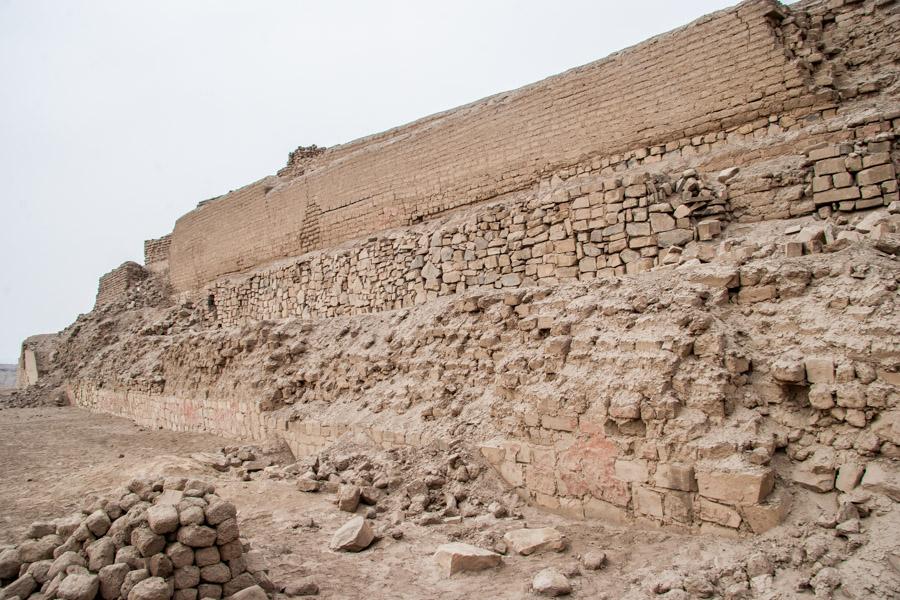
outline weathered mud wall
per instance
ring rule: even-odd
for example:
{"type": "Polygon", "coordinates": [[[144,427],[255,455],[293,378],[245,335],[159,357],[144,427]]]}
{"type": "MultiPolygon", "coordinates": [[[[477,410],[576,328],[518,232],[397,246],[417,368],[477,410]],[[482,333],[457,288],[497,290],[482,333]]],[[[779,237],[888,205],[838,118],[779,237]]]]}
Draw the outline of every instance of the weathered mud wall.
{"type": "Polygon", "coordinates": [[[719,134],[762,118],[808,108],[817,101],[804,63],[790,58],[778,27],[783,9],[770,0],[751,0],[593,63],[516,91],[505,93],[360,141],[318,158],[318,167],[294,179],[277,183],[268,178],[200,207],[178,220],[172,239],[172,282],[177,289],[193,288],[221,275],[269,260],[326,247],[377,231],[409,224],[447,210],[528,187],[545,174],[581,163],[608,160],[618,153],[672,150],[694,146],[692,138],[717,140],[719,134]]]}

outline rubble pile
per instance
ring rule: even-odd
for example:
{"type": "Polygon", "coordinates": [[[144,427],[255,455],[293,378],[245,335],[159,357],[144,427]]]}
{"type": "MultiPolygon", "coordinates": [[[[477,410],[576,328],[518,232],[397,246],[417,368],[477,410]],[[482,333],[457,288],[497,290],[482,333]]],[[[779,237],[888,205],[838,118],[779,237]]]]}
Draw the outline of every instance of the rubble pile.
{"type": "Polygon", "coordinates": [[[263,600],[275,590],[260,560],[240,538],[235,505],[216,495],[213,485],[198,480],[179,478],[134,479],[120,492],[105,499],[90,499],[82,512],[50,521],[32,523],[26,541],[0,551],[0,598],[26,600],[93,600],[98,597],[107,600],[188,600],[230,598],[237,600],[263,600]]]}
{"type": "Polygon", "coordinates": [[[421,526],[459,523],[466,519],[489,514],[497,518],[518,516],[519,498],[506,487],[480,456],[471,452],[461,443],[454,444],[446,451],[439,448],[437,444],[418,449],[396,448],[380,451],[364,444],[338,442],[315,456],[307,458],[285,468],[283,472],[297,475],[297,488],[304,492],[324,491],[335,494],[335,503],[340,510],[351,513],[361,512],[369,519],[379,518],[394,526],[411,519],[421,526]]]}

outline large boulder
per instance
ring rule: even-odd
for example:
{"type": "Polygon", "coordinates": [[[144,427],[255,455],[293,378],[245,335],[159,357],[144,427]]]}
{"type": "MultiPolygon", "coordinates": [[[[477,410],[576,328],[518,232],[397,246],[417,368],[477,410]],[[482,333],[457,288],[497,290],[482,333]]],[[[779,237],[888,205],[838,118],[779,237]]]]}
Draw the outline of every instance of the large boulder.
{"type": "Polygon", "coordinates": [[[370,524],[362,516],[358,516],[345,523],[334,535],[331,541],[330,548],[336,551],[343,551],[358,552],[365,549],[371,544],[375,537],[374,532],[370,524]]]}
{"type": "Polygon", "coordinates": [[[464,543],[448,543],[438,547],[434,555],[436,561],[446,576],[465,571],[479,571],[495,567],[500,564],[502,560],[500,555],[491,551],[464,543]]]}
{"type": "Polygon", "coordinates": [[[566,539],[558,530],[551,528],[528,529],[524,528],[511,531],[504,535],[504,540],[513,551],[524,556],[548,551],[561,552],[566,548],[566,539]]]}

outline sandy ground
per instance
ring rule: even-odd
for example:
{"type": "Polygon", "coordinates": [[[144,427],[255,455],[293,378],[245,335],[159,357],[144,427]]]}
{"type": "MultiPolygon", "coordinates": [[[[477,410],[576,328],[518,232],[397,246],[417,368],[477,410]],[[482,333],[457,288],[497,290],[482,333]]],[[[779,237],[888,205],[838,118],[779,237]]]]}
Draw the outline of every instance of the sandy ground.
{"type": "Polygon", "coordinates": [[[242,482],[232,473],[218,473],[189,457],[192,452],[209,451],[238,442],[207,435],[142,430],[128,420],[68,408],[0,409],[0,545],[17,541],[31,521],[59,517],[76,511],[87,494],[102,494],[127,482],[130,477],[142,474],[193,476],[215,481],[221,495],[237,503],[242,534],[267,560],[273,582],[287,582],[298,576],[312,576],[321,588],[320,597],[339,599],[394,599],[535,598],[528,588],[533,575],[546,566],[567,567],[578,563],[578,556],[589,550],[605,550],[610,563],[603,571],[585,571],[572,579],[575,598],[623,598],[623,591],[636,585],[643,587],[667,566],[715,564],[752,549],[753,542],[631,529],[620,531],[589,522],[575,522],[527,509],[524,522],[531,526],[554,525],[566,534],[571,546],[565,553],[525,557],[506,555],[502,568],[477,574],[460,574],[448,579],[439,572],[431,557],[436,547],[461,531],[470,537],[491,529],[499,533],[523,526],[523,520],[497,520],[489,516],[466,520],[462,524],[422,527],[408,522],[400,525],[405,535],[400,541],[387,537],[360,554],[335,553],[327,549],[332,534],[349,517],[335,508],[332,494],[302,494],[289,481],[265,479],[242,482]],[[316,527],[303,524],[311,518],[316,527]]]}

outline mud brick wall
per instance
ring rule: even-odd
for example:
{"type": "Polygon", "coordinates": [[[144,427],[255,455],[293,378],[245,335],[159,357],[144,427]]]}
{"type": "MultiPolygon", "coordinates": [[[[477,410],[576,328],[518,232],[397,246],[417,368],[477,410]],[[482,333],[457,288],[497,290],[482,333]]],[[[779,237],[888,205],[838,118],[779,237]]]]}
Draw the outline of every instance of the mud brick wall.
{"type": "Polygon", "coordinates": [[[316,252],[248,275],[222,278],[203,292],[217,322],[229,326],[244,321],[291,317],[315,318],[364,313],[410,306],[477,287],[510,288],[538,284],[546,285],[642,272],[663,264],[675,264],[682,256],[682,247],[692,241],[710,241],[721,232],[721,219],[728,219],[727,190],[720,182],[711,187],[692,169],[674,177],[636,172],[620,177],[604,177],[590,173],[545,181],[534,194],[521,194],[511,200],[486,206],[463,215],[373,237],[344,248],[316,252]]]}
{"type": "Polygon", "coordinates": [[[160,238],[147,240],[144,243],[144,266],[148,269],[154,271],[162,271],[168,268],[169,254],[171,239],[171,235],[166,235],[160,238]]]}
{"type": "Polygon", "coordinates": [[[125,293],[130,287],[146,278],[147,274],[143,267],[133,262],[128,261],[117,268],[102,276],[99,281],[99,285],[95,305],[97,307],[112,303],[124,297],[125,293]]]}
{"type": "Polygon", "coordinates": [[[772,15],[784,11],[775,1],[751,0],[609,57],[524,88],[499,95],[427,119],[427,125],[411,124],[337,150],[332,161],[327,153],[318,159],[322,165],[302,176],[272,185],[267,179],[209,203],[179,219],[172,237],[171,278],[176,290],[195,288],[222,274],[237,271],[271,260],[333,245],[391,227],[404,226],[447,210],[531,186],[544,174],[598,157],[726,130],[765,116],[812,104],[805,66],[787,56],[772,15]]]}

